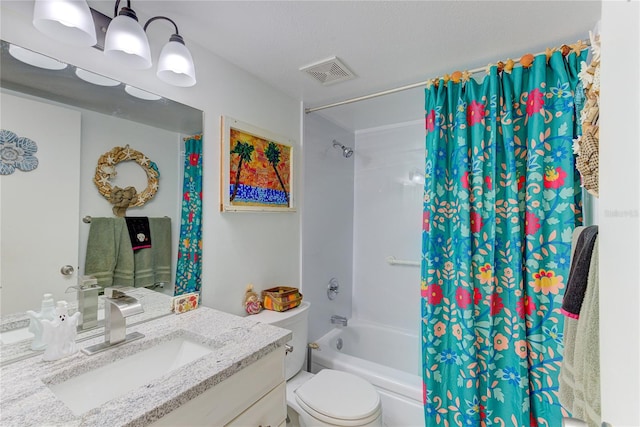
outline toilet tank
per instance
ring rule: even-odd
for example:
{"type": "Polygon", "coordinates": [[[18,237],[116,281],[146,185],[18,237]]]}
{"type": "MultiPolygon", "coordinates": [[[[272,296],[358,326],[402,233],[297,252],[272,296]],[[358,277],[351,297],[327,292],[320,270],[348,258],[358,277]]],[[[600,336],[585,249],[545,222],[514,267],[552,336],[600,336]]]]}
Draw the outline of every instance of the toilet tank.
{"type": "Polygon", "coordinates": [[[287,344],[293,347],[293,351],[287,354],[285,360],[285,374],[287,381],[301,370],[306,356],[308,332],[308,310],[311,303],[303,301],[300,306],[283,312],[279,312],[268,310],[263,310],[258,314],[250,316],[251,319],[261,323],[269,324],[278,327],[292,331],[292,338],[287,344]]]}

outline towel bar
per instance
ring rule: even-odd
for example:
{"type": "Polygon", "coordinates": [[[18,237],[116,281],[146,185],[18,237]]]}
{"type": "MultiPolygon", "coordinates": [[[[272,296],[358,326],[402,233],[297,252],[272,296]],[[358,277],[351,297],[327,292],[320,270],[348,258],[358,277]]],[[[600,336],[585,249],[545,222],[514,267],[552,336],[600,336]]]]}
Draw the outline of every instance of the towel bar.
{"type": "MultiPolygon", "coordinates": [[[[92,217],[88,215],[82,218],[82,222],[87,223],[87,224],[91,223],[92,217]]],[[[165,215],[165,216],[163,217],[168,218],[170,217],[165,215]]]]}

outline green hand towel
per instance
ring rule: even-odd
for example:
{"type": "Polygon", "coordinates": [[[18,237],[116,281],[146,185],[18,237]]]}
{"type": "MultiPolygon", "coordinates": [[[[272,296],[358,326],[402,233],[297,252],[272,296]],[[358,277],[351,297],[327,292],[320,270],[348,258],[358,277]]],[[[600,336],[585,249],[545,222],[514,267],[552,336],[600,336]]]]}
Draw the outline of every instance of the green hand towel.
{"type": "Polygon", "coordinates": [[[126,225],[123,218],[106,218],[96,217],[92,219],[87,244],[84,274],[96,277],[99,285],[103,287],[114,286],[131,286],[133,282],[133,254],[129,240],[127,249],[128,232],[126,232],[126,225]]]}

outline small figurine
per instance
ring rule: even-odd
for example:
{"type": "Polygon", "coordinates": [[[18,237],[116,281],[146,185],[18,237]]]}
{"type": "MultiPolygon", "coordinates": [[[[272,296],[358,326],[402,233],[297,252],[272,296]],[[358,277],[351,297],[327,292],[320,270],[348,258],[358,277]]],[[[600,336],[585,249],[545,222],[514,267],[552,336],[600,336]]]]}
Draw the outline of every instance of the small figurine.
{"type": "Polygon", "coordinates": [[[56,313],[57,317],[52,320],[42,319],[43,333],[43,339],[47,346],[43,356],[43,360],[48,361],[57,360],[75,354],[78,350],[76,343],[77,326],[81,315],[78,311],[71,316],[68,316],[68,310],[66,301],[58,301],[56,307],[56,313]]]}
{"type": "Polygon", "coordinates": [[[49,320],[53,320],[56,316],[56,312],[54,304],[53,295],[48,293],[44,294],[40,312],[37,312],[30,310],[26,312],[30,319],[28,330],[35,335],[31,345],[31,349],[36,351],[45,349],[46,345],[43,339],[43,331],[42,320],[46,319],[49,320]]]}
{"type": "Polygon", "coordinates": [[[248,314],[255,314],[259,313],[262,309],[262,303],[259,298],[257,294],[253,290],[253,285],[249,284],[246,289],[245,295],[244,302],[245,309],[248,314]]]}

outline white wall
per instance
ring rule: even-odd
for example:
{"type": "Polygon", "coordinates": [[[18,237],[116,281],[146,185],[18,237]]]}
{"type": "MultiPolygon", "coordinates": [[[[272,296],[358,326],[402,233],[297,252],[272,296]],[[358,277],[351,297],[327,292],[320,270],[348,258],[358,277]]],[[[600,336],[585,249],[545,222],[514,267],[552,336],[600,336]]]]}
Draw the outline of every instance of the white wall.
{"type": "Polygon", "coordinates": [[[330,318],[333,314],[351,317],[352,291],[353,206],[354,184],[354,160],[360,155],[356,152],[351,158],[343,158],[342,151],[332,145],[334,139],[347,146],[354,147],[354,135],[337,126],[316,114],[309,114],[304,117],[304,157],[303,206],[301,222],[302,238],[302,290],[305,300],[311,302],[309,321],[310,326],[309,337],[310,341],[317,339],[332,328],[330,318]],[[339,293],[333,301],[328,300],[326,292],[330,278],[336,278],[340,286],[339,293]]]}
{"type": "MultiPolygon", "coordinates": [[[[227,115],[298,142],[294,146],[295,164],[294,176],[300,176],[298,143],[300,139],[300,106],[298,102],[264,83],[257,78],[222,59],[190,40],[185,40],[193,56],[196,67],[198,82],[193,88],[181,88],[170,86],[158,80],[153,69],[138,71],[127,69],[105,59],[101,51],[91,48],[75,48],[52,41],[37,31],[31,24],[32,2],[1,1],[0,35],[2,39],[138,87],[204,111],[205,116],[204,131],[203,241],[204,239],[202,304],[238,314],[243,314],[242,299],[246,284],[253,283],[258,290],[275,284],[292,285],[300,282],[299,251],[299,213],[219,213],[220,171],[220,116],[227,115]]],[[[156,58],[166,35],[160,39],[151,37],[152,57],[156,58]]],[[[139,16],[142,21],[149,17],[139,16]]]]}
{"type": "Polygon", "coordinates": [[[415,172],[419,177],[424,177],[424,121],[418,121],[356,132],[354,251],[353,259],[354,277],[354,295],[353,308],[355,317],[408,331],[418,334],[420,326],[420,268],[413,266],[391,266],[385,259],[391,255],[398,259],[418,262],[421,258],[421,234],[423,181],[418,182],[410,180],[410,173],[415,172]]]}
{"type": "Polygon", "coordinates": [[[640,133],[638,117],[640,117],[640,77],[639,41],[640,3],[634,2],[603,2],[601,28],[602,39],[600,129],[599,240],[600,262],[600,344],[601,366],[602,419],[616,427],[640,425],[640,317],[638,307],[640,303],[640,196],[638,190],[640,182],[640,133]]]}

